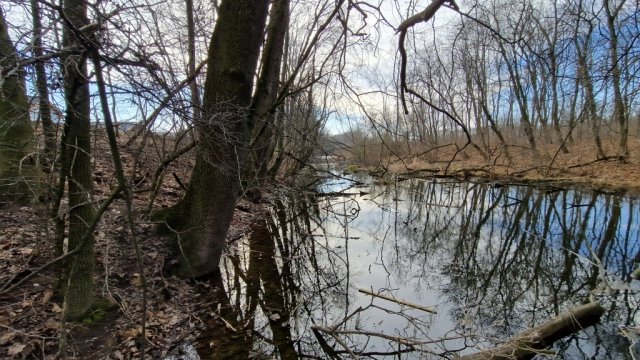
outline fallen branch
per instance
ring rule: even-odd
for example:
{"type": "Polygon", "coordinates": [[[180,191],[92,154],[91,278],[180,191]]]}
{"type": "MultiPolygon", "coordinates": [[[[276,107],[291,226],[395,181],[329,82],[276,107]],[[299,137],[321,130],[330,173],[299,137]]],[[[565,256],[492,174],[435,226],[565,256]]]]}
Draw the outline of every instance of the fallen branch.
{"type": "Polygon", "coordinates": [[[622,161],[624,158],[620,156],[605,156],[592,161],[587,162],[579,164],[568,166],[568,168],[575,168],[587,166],[600,162],[612,160],[622,161]]]}
{"type": "MultiPolygon", "coordinates": [[[[338,330],[320,326],[313,325],[312,328],[313,331],[320,331],[328,334],[335,338],[336,338],[336,335],[362,335],[370,337],[377,337],[381,338],[404,345],[408,346],[412,346],[418,344],[422,344],[426,342],[418,339],[411,338],[407,338],[399,336],[390,335],[378,332],[367,331],[363,330],[338,330]]],[[[428,341],[428,343],[435,342],[437,341],[428,341]]]]}
{"type": "Polygon", "coordinates": [[[513,339],[495,348],[482,351],[474,354],[461,357],[459,360],[509,360],[528,359],[537,354],[545,351],[544,349],[552,345],[555,341],[596,324],[606,310],[598,303],[593,302],[587,304],[581,305],[565,312],[554,318],[540,325],[525,331],[513,339]]]}
{"type": "Polygon", "coordinates": [[[376,293],[366,289],[358,289],[359,292],[363,293],[389,301],[393,302],[410,307],[416,309],[435,314],[438,312],[432,308],[423,306],[405,301],[404,300],[396,299],[392,297],[378,293],[376,293]]]}

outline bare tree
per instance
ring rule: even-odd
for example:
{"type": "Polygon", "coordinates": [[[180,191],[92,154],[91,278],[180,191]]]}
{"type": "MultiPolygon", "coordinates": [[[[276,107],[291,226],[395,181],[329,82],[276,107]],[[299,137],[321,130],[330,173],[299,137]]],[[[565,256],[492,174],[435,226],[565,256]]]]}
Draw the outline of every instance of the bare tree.
{"type": "MultiPolygon", "coordinates": [[[[94,221],[95,213],[90,197],[93,185],[91,158],[90,113],[90,102],[89,79],[87,69],[87,55],[84,42],[89,41],[92,32],[87,15],[87,3],[83,0],[65,0],[62,8],[65,24],[63,36],[63,45],[70,50],[61,57],[63,74],[66,111],[61,153],[62,163],[61,171],[68,184],[69,212],[68,249],[77,251],[68,262],[63,283],[65,299],[65,315],[70,319],[78,319],[85,315],[92,305],[94,297],[93,290],[95,261],[93,232],[89,225],[94,221]]],[[[58,186],[64,188],[65,181],[61,181],[58,186]]]]}
{"type": "Polygon", "coordinates": [[[268,10],[269,1],[227,1],[222,2],[209,49],[209,56],[201,121],[195,125],[200,139],[196,161],[187,192],[183,200],[177,204],[167,222],[171,228],[177,230],[177,244],[183,257],[177,272],[184,276],[200,276],[216,270],[225,244],[225,239],[237,199],[240,194],[240,173],[245,160],[247,131],[249,119],[254,74],[257,66],[268,10]]]}
{"type": "Polygon", "coordinates": [[[618,4],[614,4],[609,0],[603,0],[603,5],[606,16],[606,22],[608,30],[609,46],[610,55],[609,58],[609,66],[611,74],[614,97],[613,118],[618,124],[620,132],[620,139],[618,151],[618,156],[622,159],[626,159],[630,156],[628,145],[628,136],[629,132],[628,115],[625,109],[626,105],[622,94],[621,75],[619,53],[619,45],[618,30],[616,24],[617,19],[627,0],[619,0],[618,4]]]}

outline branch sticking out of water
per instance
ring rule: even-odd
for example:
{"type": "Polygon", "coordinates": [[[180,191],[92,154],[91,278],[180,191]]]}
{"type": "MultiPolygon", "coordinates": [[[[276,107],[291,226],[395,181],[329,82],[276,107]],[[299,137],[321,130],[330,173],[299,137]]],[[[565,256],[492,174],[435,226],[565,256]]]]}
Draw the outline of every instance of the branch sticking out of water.
{"type": "Polygon", "coordinates": [[[437,314],[436,310],[430,307],[427,307],[391,297],[383,294],[378,293],[365,289],[358,289],[359,292],[363,293],[389,301],[394,302],[406,306],[433,314],[437,314]]]}

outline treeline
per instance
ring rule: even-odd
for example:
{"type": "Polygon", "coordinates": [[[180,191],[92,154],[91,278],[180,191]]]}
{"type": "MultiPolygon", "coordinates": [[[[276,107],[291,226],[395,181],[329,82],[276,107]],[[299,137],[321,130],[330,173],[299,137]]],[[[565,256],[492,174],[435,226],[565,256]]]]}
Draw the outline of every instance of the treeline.
{"type": "Polygon", "coordinates": [[[448,144],[457,144],[458,148],[467,143],[487,161],[498,153],[511,160],[513,149],[527,147],[532,155],[571,151],[573,144],[589,142],[593,147],[596,158],[616,157],[623,161],[630,156],[630,139],[640,136],[640,10],[638,2],[623,0],[508,1],[492,0],[459,5],[465,7],[453,17],[416,30],[407,39],[407,87],[416,93],[407,93],[386,108],[367,111],[368,122],[353,133],[359,144],[354,152],[362,158],[363,143],[369,142],[369,163],[373,152],[383,156],[421,153],[448,144]]]}

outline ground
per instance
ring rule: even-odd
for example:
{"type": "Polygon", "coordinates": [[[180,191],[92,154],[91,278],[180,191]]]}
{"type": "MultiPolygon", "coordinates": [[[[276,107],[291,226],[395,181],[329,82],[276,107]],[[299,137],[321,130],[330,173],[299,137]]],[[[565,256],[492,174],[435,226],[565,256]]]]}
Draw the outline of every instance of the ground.
{"type": "MultiPolygon", "coordinates": [[[[0,358],[52,358],[57,352],[61,331],[60,317],[62,301],[54,292],[55,275],[52,269],[37,270],[52,259],[53,224],[48,218],[47,202],[29,206],[2,202],[0,206],[0,358]]],[[[151,182],[163,151],[176,145],[164,137],[149,137],[145,146],[140,152],[140,139],[126,146],[123,138],[123,159],[128,173],[136,183],[134,199],[136,228],[135,236],[142,249],[142,262],[147,281],[146,308],[146,353],[148,358],[161,358],[173,348],[186,342],[195,342],[207,319],[215,311],[210,303],[211,288],[207,282],[181,279],[165,275],[163,269],[174,260],[165,238],[158,234],[157,227],[146,212],[149,203],[151,182]]],[[[123,200],[118,200],[104,215],[96,232],[97,267],[96,278],[96,294],[99,301],[94,313],[82,323],[67,324],[70,332],[67,338],[69,358],[118,359],[138,358],[141,350],[140,338],[143,303],[142,279],[132,243],[127,237],[123,200]]],[[[640,140],[631,139],[632,156],[625,163],[614,159],[598,160],[589,145],[573,145],[569,154],[556,153],[547,148],[540,157],[532,157],[528,150],[512,149],[513,162],[507,165],[498,148],[488,163],[469,148],[465,150],[467,158],[460,154],[450,163],[453,153],[444,151],[433,157],[410,157],[386,166],[387,170],[413,175],[443,175],[448,165],[447,174],[463,177],[482,176],[497,181],[552,182],[570,187],[588,187],[593,189],[640,193],[640,140]]],[[[166,207],[175,203],[183,194],[181,183],[186,183],[193,161],[188,154],[171,165],[154,203],[154,208],[166,207]]],[[[108,149],[103,136],[95,135],[94,201],[104,200],[116,185],[108,149]]],[[[264,216],[265,205],[241,200],[236,210],[227,241],[232,242],[248,234],[251,224],[264,216]]]]}

